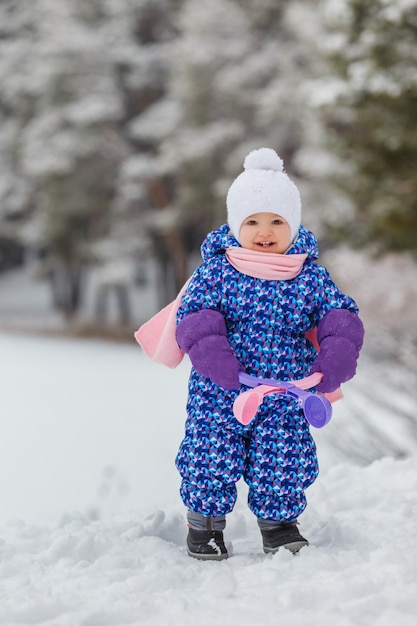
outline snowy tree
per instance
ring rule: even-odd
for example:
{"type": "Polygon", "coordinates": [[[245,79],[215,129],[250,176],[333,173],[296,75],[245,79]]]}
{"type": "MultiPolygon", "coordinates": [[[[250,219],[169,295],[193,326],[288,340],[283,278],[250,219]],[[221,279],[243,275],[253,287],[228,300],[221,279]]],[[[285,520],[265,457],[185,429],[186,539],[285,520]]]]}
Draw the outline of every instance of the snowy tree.
{"type": "Polygon", "coordinates": [[[55,304],[70,316],[79,306],[81,281],[87,258],[89,242],[105,233],[119,165],[127,153],[127,145],[116,126],[123,110],[106,51],[106,43],[97,24],[101,14],[93,14],[99,3],[91,3],[88,10],[80,11],[81,3],[56,3],[49,0],[38,0],[29,6],[23,2],[9,3],[6,23],[9,27],[8,37],[4,37],[2,43],[2,112],[7,124],[15,133],[13,162],[16,172],[25,181],[26,199],[13,194],[14,201],[27,218],[24,234],[48,251],[55,304]],[[89,23],[92,12],[95,25],[89,23]]]}
{"type": "Polygon", "coordinates": [[[325,51],[336,74],[315,87],[319,90],[329,146],[339,158],[332,172],[336,181],[351,200],[355,215],[347,229],[337,222],[334,226],[353,241],[360,244],[371,242],[380,251],[417,251],[417,191],[414,166],[417,156],[417,84],[416,75],[417,53],[417,1],[403,0],[393,3],[388,0],[326,0],[322,3],[322,13],[327,35],[325,51]]]}
{"type": "MultiPolygon", "coordinates": [[[[134,281],[140,281],[146,257],[150,255],[154,257],[158,267],[176,258],[166,255],[164,247],[155,235],[155,230],[149,217],[150,209],[158,209],[159,203],[153,202],[155,183],[153,179],[145,178],[131,165],[137,162],[147,163],[153,150],[153,143],[136,137],[130,131],[131,121],[139,119],[146,114],[147,110],[158,103],[165,94],[170,61],[167,44],[176,36],[175,17],[180,0],[106,0],[107,11],[106,32],[107,52],[114,69],[117,87],[123,102],[123,114],[120,124],[121,131],[131,150],[132,158],[124,159],[119,170],[116,185],[116,192],[112,205],[108,236],[99,242],[95,249],[97,256],[108,260],[101,273],[104,289],[113,288],[119,293],[124,276],[125,284],[134,269],[134,281]]],[[[126,307],[122,305],[122,318],[129,319],[126,307]]],[[[159,280],[156,288],[160,289],[159,280]]],[[[102,307],[99,301],[98,310],[102,307]]],[[[124,295],[120,301],[126,300],[124,295]]]]}
{"type": "Polygon", "coordinates": [[[177,35],[176,19],[182,0],[145,0],[133,2],[126,0],[125,17],[129,24],[135,24],[134,33],[137,46],[129,52],[122,40],[113,55],[119,70],[120,84],[125,95],[126,116],[125,121],[126,136],[133,148],[133,156],[124,162],[119,178],[118,211],[133,204],[140,207],[142,233],[150,244],[150,250],[156,262],[158,272],[157,287],[161,306],[174,297],[188,276],[184,243],[187,238],[181,231],[176,210],[171,205],[171,191],[173,180],[171,173],[155,164],[153,156],[156,152],[161,129],[171,122],[170,104],[166,97],[171,64],[171,46],[177,35]],[[162,111],[159,120],[155,119],[154,111],[162,111]],[[134,131],[139,124],[144,130],[142,134],[134,131]]]}
{"type": "Polygon", "coordinates": [[[139,180],[126,182],[121,167],[129,154],[149,148],[127,135],[126,127],[132,117],[138,115],[162,95],[166,81],[166,62],[162,50],[155,42],[164,41],[172,34],[168,19],[161,19],[167,7],[167,1],[93,0],[88,3],[77,0],[56,3],[52,0],[35,0],[30,5],[20,0],[1,3],[0,74],[3,89],[0,95],[2,170],[0,187],[3,229],[11,229],[26,242],[48,250],[55,304],[71,316],[80,304],[82,277],[89,261],[98,261],[104,266],[111,265],[112,280],[115,280],[114,257],[132,258],[142,247],[141,201],[144,194],[139,180]]]}

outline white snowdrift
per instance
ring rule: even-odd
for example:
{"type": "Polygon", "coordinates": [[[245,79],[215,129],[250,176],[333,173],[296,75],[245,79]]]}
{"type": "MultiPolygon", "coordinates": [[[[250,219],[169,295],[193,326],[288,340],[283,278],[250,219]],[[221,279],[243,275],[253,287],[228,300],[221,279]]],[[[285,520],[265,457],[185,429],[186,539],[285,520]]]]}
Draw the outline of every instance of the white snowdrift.
{"type": "Polygon", "coordinates": [[[417,517],[417,455],[401,460],[385,457],[361,468],[348,460],[334,463],[321,434],[318,438],[323,473],[309,491],[309,506],[301,519],[302,530],[312,544],[295,557],[285,550],[273,556],[264,556],[255,519],[246,507],[246,487],[241,484],[238,505],[229,517],[226,534],[233,556],[222,563],[204,563],[189,558],[184,551],[185,528],[183,508],[178,496],[178,478],[172,461],[182,433],[188,364],[172,372],[148,362],[136,346],[0,335],[2,370],[2,436],[0,440],[0,526],[0,626],[43,624],[49,626],[199,625],[328,626],[407,626],[415,623],[417,596],[415,521],[417,517]]]}

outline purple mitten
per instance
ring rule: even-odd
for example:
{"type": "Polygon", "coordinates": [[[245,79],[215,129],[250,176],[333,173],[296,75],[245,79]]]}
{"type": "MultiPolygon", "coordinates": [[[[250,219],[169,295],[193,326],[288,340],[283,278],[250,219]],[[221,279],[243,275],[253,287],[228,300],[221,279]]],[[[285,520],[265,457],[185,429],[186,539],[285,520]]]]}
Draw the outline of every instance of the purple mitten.
{"type": "Polygon", "coordinates": [[[233,353],[232,349],[227,339],[226,325],[223,315],[217,311],[209,309],[203,309],[197,312],[190,313],[179,322],[176,329],[176,340],[181,349],[188,354],[194,368],[198,373],[207,377],[217,385],[226,389],[240,389],[238,374],[243,369],[233,353]]]}
{"type": "Polygon", "coordinates": [[[331,309],[319,323],[317,329],[317,339],[320,347],[320,351],[312,365],[311,373],[319,371],[323,374],[323,381],[315,388],[324,393],[333,391],[338,388],[340,384],[351,379],[355,375],[358,356],[363,343],[364,331],[363,324],[357,315],[346,309],[331,309]]]}

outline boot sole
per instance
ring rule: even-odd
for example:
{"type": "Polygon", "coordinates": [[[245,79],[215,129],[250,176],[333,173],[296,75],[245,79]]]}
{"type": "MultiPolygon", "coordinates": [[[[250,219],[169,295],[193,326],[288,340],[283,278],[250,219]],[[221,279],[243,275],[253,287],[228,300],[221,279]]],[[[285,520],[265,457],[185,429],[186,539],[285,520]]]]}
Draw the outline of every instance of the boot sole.
{"type": "Polygon", "coordinates": [[[228,558],[228,553],[216,554],[211,554],[195,553],[191,551],[187,548],[187,553],[190,557],[205,561],[210,560],[219,561],[224,560],[228,558]]]}
{"type": "Polygon", "coordinates": [[[309,545],[308,541],[304,540],[300,540],[282,545],[275,548],[263,547],[264,553],[269,554],[275,554],[280,548],[284,548],[290,551],[294,554],[299,552],[302,548],[309,545]]]}

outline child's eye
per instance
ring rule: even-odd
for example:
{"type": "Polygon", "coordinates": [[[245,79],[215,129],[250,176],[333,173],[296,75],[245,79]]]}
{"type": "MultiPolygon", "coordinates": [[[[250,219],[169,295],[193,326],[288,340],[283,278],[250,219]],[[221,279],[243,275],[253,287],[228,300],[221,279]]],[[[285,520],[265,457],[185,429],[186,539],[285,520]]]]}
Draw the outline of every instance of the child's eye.
{"type": "Polygon", "coordinates": [[[257,223],[257,221],[255,220],[248,220],[247,223],[247,225],[256,225],[257,223]]]}
{"type": "Polygon", "coordinates": [[[279,225],[283,224],[282,220],[278,219],[276,219],[272,221],[272,224],[275,225],[279,225]]]}

